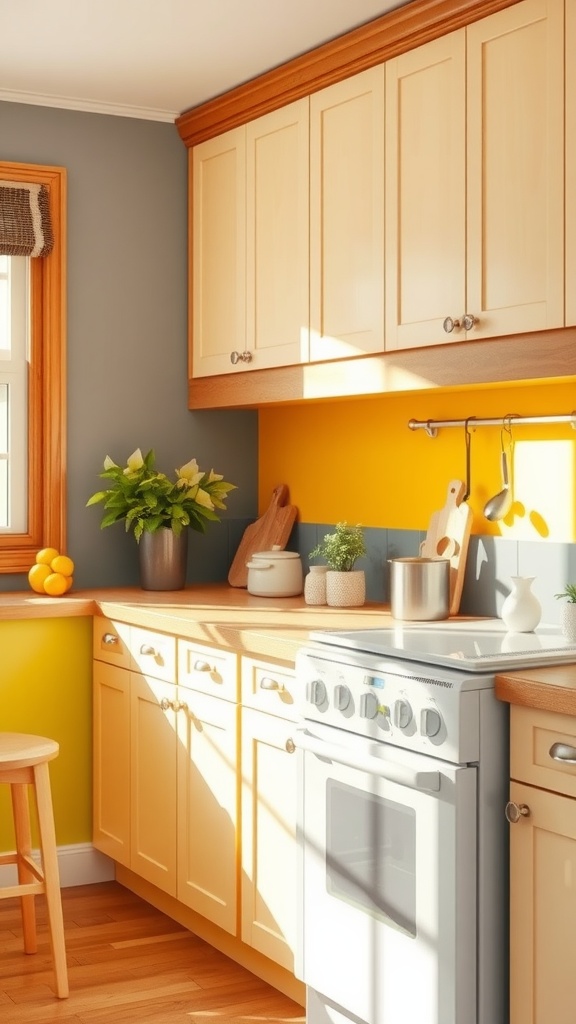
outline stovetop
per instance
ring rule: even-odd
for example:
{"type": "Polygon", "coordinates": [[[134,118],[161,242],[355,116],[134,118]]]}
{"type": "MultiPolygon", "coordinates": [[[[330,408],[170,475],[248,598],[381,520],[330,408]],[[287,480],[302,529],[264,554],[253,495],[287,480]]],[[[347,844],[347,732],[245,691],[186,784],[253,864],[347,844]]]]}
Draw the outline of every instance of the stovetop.
{"type": "Polygon", "coordinates": [[[394,625],[390,628],[346,631],[316,631],[309,634],[312,641],[384,657],[392,657],[434,665],[448,666],[470,672],[481,672],[551,665],[562,663],[576,663],[576,645],[565,638],[557,626],[540,626],[532,633],[519,633],[507,632],[501,619],[420,623],[394,625]]]}

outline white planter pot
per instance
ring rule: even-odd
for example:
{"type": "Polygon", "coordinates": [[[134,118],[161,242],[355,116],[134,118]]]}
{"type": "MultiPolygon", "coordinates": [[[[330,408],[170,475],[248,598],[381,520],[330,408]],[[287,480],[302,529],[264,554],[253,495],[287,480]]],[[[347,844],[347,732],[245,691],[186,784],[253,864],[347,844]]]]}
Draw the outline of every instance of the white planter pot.
{"type": "Polygon", "coordinates": [[[563,605],[561,615],[561,626],[563,634],[569,641],[576,643],[576,603],[572,602],[568,602],[563,605]]]}
{"type": "Polygon", "coordinates": [[[355,607],[362,606],[365,602],[365,570],[355,570],[348,572],[340,572],[329,569],[326,573],[326,601],[329,607],[355,607]]]}

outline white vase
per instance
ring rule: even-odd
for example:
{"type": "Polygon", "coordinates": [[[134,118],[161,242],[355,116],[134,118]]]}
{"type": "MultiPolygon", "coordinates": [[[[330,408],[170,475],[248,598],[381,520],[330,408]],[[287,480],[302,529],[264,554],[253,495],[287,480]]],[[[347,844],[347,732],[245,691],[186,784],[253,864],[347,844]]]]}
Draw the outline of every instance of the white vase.
{"type": "Polygon", "coordinates": [[[540,603],[530,589],[535,577],[511,577],[512,588],[510,593],[506,598],[502,607],[501,618],[509,631],[518,632],[532,632],[540,622],[542,611],[540,603]]]}
{"type": "Polygon", "coordinates": [[[326,605],[327,601],[326,592],[326,582],[327,566],[321,565],[316,566],[311,566],[304,582],[304,596],[306,604],[311,605],[326,605]]]}
{"type": "Polygon", "coordinates": [[[563,635],[570,641],[576,643],[576,603],[572,602],[568,602],[563,605],[561,613],[561,627],[563,635]]]}
{"type": "Polygon", "coordinates": [[[328,570],[326,574],[326,600],[328,605],[334,607],[355,607],[362,606],[365,602],[365,570],[354,570],[347,572],[328,570]]]}

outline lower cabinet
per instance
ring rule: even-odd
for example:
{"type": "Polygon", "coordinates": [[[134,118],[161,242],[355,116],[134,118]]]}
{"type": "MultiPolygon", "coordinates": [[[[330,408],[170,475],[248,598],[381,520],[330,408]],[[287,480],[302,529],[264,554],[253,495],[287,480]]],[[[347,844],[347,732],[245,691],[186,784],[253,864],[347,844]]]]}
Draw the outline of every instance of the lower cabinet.
{"type": "Polygon", "coordinates": [[[242,800],[241,804],[242,838],[241,904],[242,908],[241,935],[243,941],[292,972],[294,968],[297,925],[297,895],[296,888],[298,873],[296,831],[297,779],[294,751],[293,689],[294,675],[289,669],[248,658],[242,658],[242,800]],[[253,683],[263,688],[253,690],[253,683]],[[259,710],[259,702],[267,709],[259,710]]]}
{"type": "Polygon", "coordinates": [[[511,982],[511,1003],[510,1024],[573,1024],[576,1012],[576,985],[572,925],[576,918],[576,718],[512,705],[511,710],[511,782],[508,814],[510,818],[511,982]]]}
{"type": "Polygon", "coordinates": [[[296,760],[291,739],[294,719],[293,669],[285,664],[274,664],[151,631],[124,627],[98,617],[94,626],[94,847],[285,969],[293,971],[296,930],[296,760]]]}

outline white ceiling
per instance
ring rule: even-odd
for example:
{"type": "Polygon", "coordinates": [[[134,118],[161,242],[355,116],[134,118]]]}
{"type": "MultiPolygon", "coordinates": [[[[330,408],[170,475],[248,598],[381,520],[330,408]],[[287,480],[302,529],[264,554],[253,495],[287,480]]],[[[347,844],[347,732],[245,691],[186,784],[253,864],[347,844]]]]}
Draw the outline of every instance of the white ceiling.
{"type": "Polygon", "coordinates": [[[407,0],[182,0],[0,0],[0,100],[106,113],[172,122],[180,113],[391,10],[411,1],[407,0]]]}

